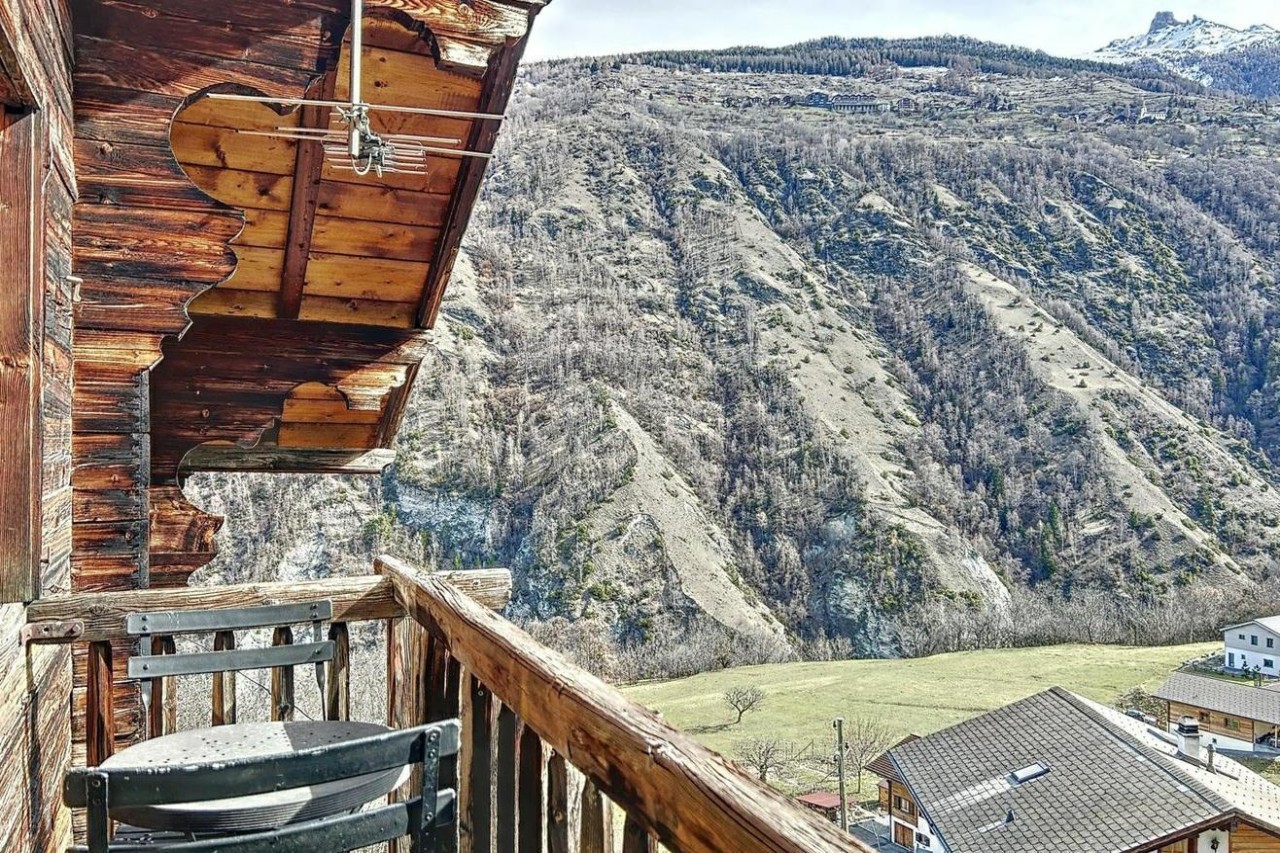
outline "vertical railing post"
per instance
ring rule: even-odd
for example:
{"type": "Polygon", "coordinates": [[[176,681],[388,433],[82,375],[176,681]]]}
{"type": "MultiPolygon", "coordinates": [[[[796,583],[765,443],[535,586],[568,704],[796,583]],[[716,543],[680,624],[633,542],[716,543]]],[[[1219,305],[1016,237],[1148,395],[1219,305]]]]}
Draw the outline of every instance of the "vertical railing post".
{"type": "Polygon", "coordinates": [[[495,788],[495,803],[496,853],[516,853],[517,831],[517,719],[515,713],[504,703],[499,710],[497,720],[497,732],[495,788]]]}
{"type": "Polygon", "coordinates": [[[580,800],[580,838],[579,849],[580,853],[613,853],[614,840],[612,804],[602,796],[599,790],[589,777],[584,782],[580,800]]]}
{"type": "MultiPolygon", "coordinates": [[[[172,677],[151,678],[152,694],[148,717],[148,736],[154,738],[175,732],[177,728],[177,712],[178,702],[177,679],[172,677]]],[[[173,636],[152,636],[151,641],[151,655],[171,655],[176,653],[176,645],[173,636]]]]}
{"type": "MultiPolygon", "coordinates": [[[[236,723],[237,709],[236,686],[236,671],[213,673],[212,679],[211,724],[217,726],[236,723]]],[[[230,631],[219,631],[214,636],[213,647],[214,651],[230,651],[235,649],[236,645],[234,633],[230,631]]]]}
{"type": "Polygon", "coordinates": [[[86,741],[86,763],[90,766],[98,766],[114,753],[114,676],[112,666],[112,647],[110,642],[91,642],[88,647],[85,719],[86,741]]]}
{"type": "MultiPolygon", "coordinates": [[[[391,727],[401,729],[413,727],[428,722],[429,680],[429,636],[424,628],[411,618],[396,618],[388,621],[387,696],[388,723],[391,727]]],[[[417,794],[422,788],[422,766],[413,766],[408,783],[390,794],[392,801],[401,801],[417,794]]],[[[389,853],[400,853],[409,849],[404,840],[400,839],[389,844],[389,853]]]]}
{"type": "MultiPolygon", "coordinates": [[[[449,654],[443,639],[432,637],[429,653],[430,702],[429,719],[433,722],[461,718],[461,668],[459,662],[449,654]]],[[[460,791],[457,754],[441,758],[439,766],[439,787],[460,791]]],[[[441,829],[437,837],[439,853],[458,853],[460,841],[459,820],[441,829]]],[[[458,813],[461,814],[461,802],[459,793],[458,813]]]]}
{"type": "Polygon", "coordinates": [[[518,853],[543,853],[542,835],[544,807],[543,798],[543,747],[541,739],[528,725],[521,723],[517,779],[518,795],[518,853]]]}
{"type": "Polygon", "coordinates": [[[492,696],[488,688],[473,676],[467,674],[462,713],[462,748],[459,762],[460,790],[459,794],[460,846],[461,853],[492,853],[492,807],[493,803],[492,768],[492,696]]]}
{"type": "MultiPolygon", "coordinates": [[[[271,682],[271,692],[272,704],[271,717],[272,721],[293,721],[295,709],[294,670],[293,666],[272,667],[271,682]]],[[[293,643],[292,629],[288,626],[278,626],[273,631],[273,646],[289,645],[293,643]]]]}
{"type": "Polygon", "coordinates": [[[656,841],[641,825],[628,815],[624,825],[623,838],[623,853],[656,853],[657,849],[656,841]]]}
{"type": "Polygon", "coordinates": [[[344,623],[333,623],[330,627],[328,637],[334,644],[334,656],[327,666],[325,706],[325,719],[333,721],[348,721],[350,717],[350,643],[348,626],[344,623]]]}
{"type": "Polygon", "coordinates": [[[549,853],[569,853],[568,775],[566,760],[561,754],[553,752],[548,762],[547,771],[548,780],[547,807],[547,845],[549,853]]]}

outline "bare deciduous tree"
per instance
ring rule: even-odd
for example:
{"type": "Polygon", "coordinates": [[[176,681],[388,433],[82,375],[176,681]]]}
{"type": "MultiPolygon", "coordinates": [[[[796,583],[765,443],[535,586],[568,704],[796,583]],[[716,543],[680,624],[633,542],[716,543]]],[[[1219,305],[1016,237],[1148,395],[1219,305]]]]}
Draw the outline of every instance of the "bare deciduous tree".
{"type": "Polygon", "coordinates": [[[737,713],[734,724],[740,723],[744,714],[750,711],[758,709],[765,698],[765,692],[757,686],[749,687],[734,687],[726,691],[723,697],[724,703],[737,713]]]}
{"type": "Polygon", "coordinates": [[[897,737],[893,730],[878,720],[862,717],[854,717],[847,721],[845,727],[845,749],[847,766],[854,771],[857,778],[856,790],[861,792],[862,771],[870,761],[894,745],[897,737]]]}
{"type": "Polygon", "coordinates": [[[783,744],[772,738],[752,738],[737,742],[734,746],[734,756],[738,762],[753,771],[761,782],[767,782],[769,773],[786,767],[789,761],[790,750],[783,744]]]}

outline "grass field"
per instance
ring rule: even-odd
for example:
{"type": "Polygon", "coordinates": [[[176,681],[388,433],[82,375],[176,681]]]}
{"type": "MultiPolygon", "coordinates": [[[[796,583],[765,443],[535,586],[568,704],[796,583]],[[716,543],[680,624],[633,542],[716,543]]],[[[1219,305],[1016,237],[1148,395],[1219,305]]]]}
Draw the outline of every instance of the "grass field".
{"type": "Polygon", "coordinates": [[[897,735],[926,734],[1058,684],[1107,705],[1134,685],[1153,690],[1182,662],[1211,652],[1220,642],[1169,647],[1065,646],[955,653],[909,660],[866,660],[766,665],[725,670],[673,681],[641,684],[626,689],[628,696],[663,714],[668,722],[689,732],[711,748],[730,756],[736,742],[749,738],[776,738],[802,747],[814,740],[817,749],[831,750],[833,718],[873,717],[886,723],[897,735]],[[760,709],[747,714],[739,725],[731,725],[735,714],[721,701],[725,691],[734,686],[760,686],[767,694],[760,709]]]}

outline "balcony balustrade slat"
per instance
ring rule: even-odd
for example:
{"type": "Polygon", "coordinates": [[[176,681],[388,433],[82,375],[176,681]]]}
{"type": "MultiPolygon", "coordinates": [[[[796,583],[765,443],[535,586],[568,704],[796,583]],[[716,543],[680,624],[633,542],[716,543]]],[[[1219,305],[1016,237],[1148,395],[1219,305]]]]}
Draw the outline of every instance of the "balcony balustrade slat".
{"type": "Polygon", "coordinates": [[[532,728],[521,722],[520,729],[517,782],[518,794],[518,853],[542,853],[543,809],[543,748],[541,740],[532,728]]]}
{"type": "MultiPolygon", "coordinates": [[[[461,718],[460,693],[462,680],[460,663],[449,655],[444,643],[433,636],[429,654],[432,697],[429,712],[431,716],[430,722],[461,718]]],[[[438,769],[439,787],[459,789],[458,755],[443,756],[438,769]]],[[[456,853],[459,849],[459,821],[455,821],[438,833],[437,842],[440,853],[456,853]]]]}
{"type": "MultiPolygon", "coordinates": [[[[871,850],[840,829],[802,810],[626,697],[470,599],[437,576],[419,573],[394,557],[378,557],[375,570],[393,580],[397,599],[411,616],[448,643],[470,675],[493,690],[557,752],[565,756],[650,835],[680,853],[719,853],[730,850],[799,853],[871,850]]],[[[472,809],[480,798],[472,796],[472,809]]]]}
{"type": "Polygon", "coordinates": [[[614,843],[613,805],[604,798],[595,784],[587,777],[583,786],[580,799],[580,834],[579,853],[613,853],[614,843]]]}
{"type": "MultiPolygon", "coordinates": [[[[236,723],[237,711],[236,685],[237,681],[236,670],[212,673],[211,725],[218,726],[236,723]]],[[[214,651],[230,651],[236,648],[234,631],[221,631],[214,634],[213,647],[214,651]]]]}
{"type": "MultiPolygon", "coordinates": [[[[152,678],[152,695],[148,723],[149,737],[154,738],[177,731],[178,685],[176,678],[170,677],[152,678]]],[[[150,642],[152,655],[172,655],[176,653],[176,645],[172,636],[152,637],[150,642]]]]}
{"type": "Polygon", "coordinates": [[[497,853],[516,853],[517,829],[517,718],[509,706],[504,704],[499,708],[497,723],[497,740],[495,764],[495,846],[497,853]]]}
{"type": "Polygon", "coordinates": [[[554,752],[548,761],[547,770],[548,784],[547,807],[547,845],[549,853],[569,853],[568,776],[567,763],[563,755],[554,752]]]}
{"type": "Polygon", "coordinates": [[[98,766],[114,753],[114,680],[112,666],[112,647],[110,642],[92,642],[88,650],[86,696],[86,762],[88,766],[98,766]]]}
{"type": "Polygon", "coordinates": [[[492,768],[493,714],[492,693],[475,675],[468,672],[466,677],[467,687],[462,715],[464,736],[459,766],[462,783],[460,817],[460,850],[464,853],[493,853],[492,837],[493,792],[492,768]]]}
{"type": "MultiPolygon", "coordinates": [[[[295,709],[294,674],[293,666],[272,667],[271,678],[271,694],[272,700],[271,717],[272,721],[293,721],[295,709]]],[[[292,629],[286,625],[274,628],[272,646],[290,645],[294,642],[292,629]]]]}
{"type": "Polygon", "coordinates": [[[330,625],[328,635],[330,640],[334,642],[334,655],[327,665],[328,669],[326,681],[325,718],[332,721],[350,721],[350,645],[349,630],[346,623],[336,622],[330,625]]]}
{"type": "Polygon", "coordinates": [[[656,853],[657,847],[655,839],[636,821],[629,816],[624,824],[623,837],[623,853],[656,853]]]}

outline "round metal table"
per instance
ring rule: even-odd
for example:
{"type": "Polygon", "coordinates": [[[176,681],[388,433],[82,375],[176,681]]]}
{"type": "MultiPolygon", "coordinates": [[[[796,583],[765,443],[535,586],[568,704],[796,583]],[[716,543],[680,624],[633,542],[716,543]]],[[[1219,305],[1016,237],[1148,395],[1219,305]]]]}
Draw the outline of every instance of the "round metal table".
{"type": "MultiPolygon", "coordinates": [[[[248,796],[168,805],[111,809],[112,818],[137,827],[200,834],[251,832],[356,810],[367,803],[390,792],[408,778],[410,768],[406,767],[315,785],[248,796]]],[[[339,743],[389,731],[384,725],[356,722],[308,721],[300,722],[236,724],[181,732],[138,743],[103,761],[103,768],[175,766],[210,763],[240,758],[269,758],[324,745],[339,743]]]]}

